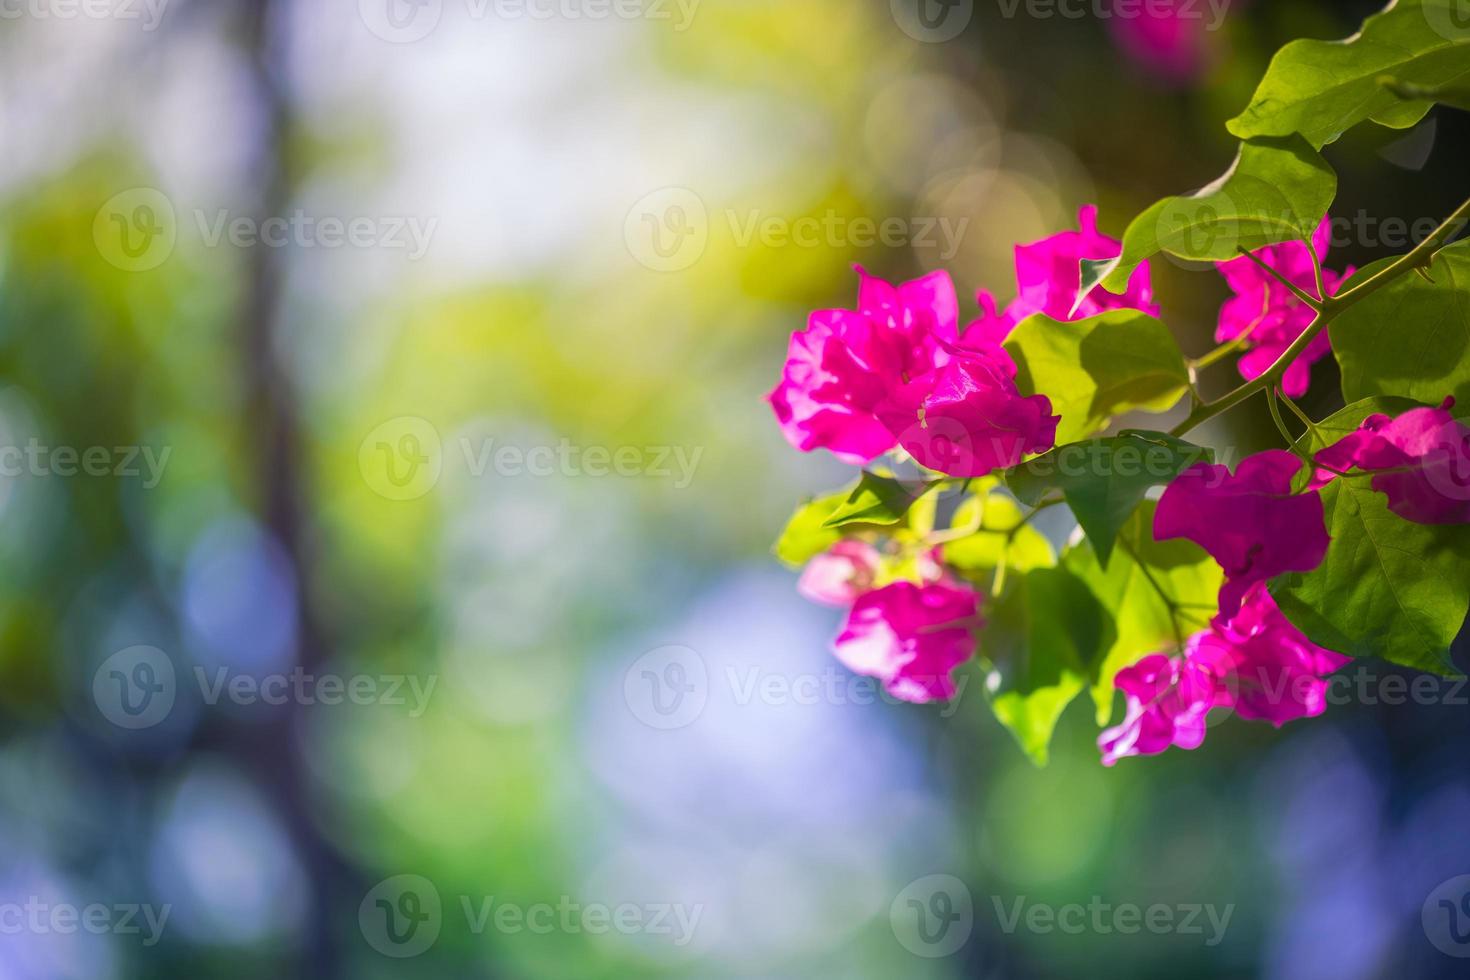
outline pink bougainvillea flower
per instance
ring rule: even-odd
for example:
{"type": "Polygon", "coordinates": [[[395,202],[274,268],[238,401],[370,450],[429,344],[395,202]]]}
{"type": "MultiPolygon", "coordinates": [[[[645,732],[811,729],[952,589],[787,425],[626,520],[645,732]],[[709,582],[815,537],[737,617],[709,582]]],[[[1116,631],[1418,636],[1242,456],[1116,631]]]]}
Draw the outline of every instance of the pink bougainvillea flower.
{"type": "Polygon", "coordinates": [[[994,296],[986,290],[980,290],[975,297],[982,314],[966,326],[962,335],[962,343],[966,345],[985,346],[999,346],[1004,342],[1019,321],[1011,317],[1008,312],[998,312],[994,296]]]}
{"type": "Polygon", "coordinates": [[[860,595],[871,587],[877,571],[880,557],[876,549],[862,541],[847,539],[838,542],[828,550],[809,561],[798,581],[797,589],[800,594],[812,601],[830,606],[845,607],[851,605],[860,595]]]}
{"type": "Polygon", "coordinates": [[[1315,456],[1322,468],[1317,471],[1315,483],[1319,486],[1353,470],[1386,471],[1371,477],[1371,488],[1388,496],[1390,511],[1411,522],[1437,525],[1470,523],[1470,430],[1450,413],[1455,401],[1450,397],[1438,408],[1423,407],[1410,410],[1395,418],[1379,413],[1366,418],[1360,428],[1315,456]]]}
{"type": "Polygon", "coordinates": [[[910,455],[924,467],[955,477],[977,477],[1018,464],[1026,455],[1046,451],[1054,446],[1059,417],[1051,414],[1051,400],[1043,395],[1022,396],[1016,386],[1016,365],[1005,350],[993,344],[951,348],[952,359],[934,371],[899,387],[878,410],[880,418],[910,455]]]}
{"type": "Polygon", "coordinates": [[[1200,463],[1189,468],[1168,486],[1159,501],[1155,515],[1154,532],[1157,539],[1187,538],[1202,546],[1223,568],[1227,579],[1220,593],[1221,615],[1233,618],[1247,590],[1254,584],[1283,573],[1312,571],[1322,562],[1330,542],[1319,492],[1312,490],[1293,495],[1292,481],[1304,464],[1299,458],[1283,450],[1272,450],[1243,459],[1233,476],[1224,465],[1200,463]]]}
{"type": "MultiPolygon", "coordinates": [[[[1267,371],[1314,320],[1317,313],[1246,255],[1216,265],[1235,295],[1221,307],[1216,335],[1217,342],[1224,343],[1244,337],[1247,351],[1238,364],[1242,376],[1251,381],[1267,371]]],[[[1309,295],[1319,299],[1311,253],[1306,242],[1295,241],[1264,247],[1253,254],[1309,295]]],[[[1292,398],[1303,396],[1309,388],[1311,365],[1331,353],[1330,338],[1324,329],[1286,370],[1280,389],[1292,398]]],[[[1331,219],[1324,217],[1313,237],[1311,248],[1324,263],[1331,240],[1331,219]]],[[[1351,266],[1340,275],[1324,269],[1324,284],[1331,293],[1355,271],[1351,266]]]]}
{"type": "Polygon", "coordinates": [[[973,630],[980,625],[977,594],[968,588],[945,581],[922,585],[902,580],[864,594],[855,601],[843,630],[834,642],[833,650],[839,660],[856,673],[880,679],[893,697],[917,703],[953,698],[957,690],[951,672],[972,655],[975,645],[973,630]]]}
{"type": "Polygon", "coordinates": [[[1232,707],[1243,719],[1267,721],[1278,727],[1291,720],[1319,715],[1326,708],[1327,676],[1350,659],[1312,644],[1280,611],[1262,582],[1245,592],[1241,606],[1233,616],[1217,616],[1210,629],[1190,637],[1178,658],[1155,653],[1118,672],[1114,685],[1125,694],[1126,712],[1121,724],[1103,732],[1098,741],[1104,766],[1126,756],[1159,754],[1173,744],[1185,749],[1197,748],[1204,739],[1207,713],[1214,707],[1232,707]]]}
{"type": "Polygon", "coordinates": [[[1282,614],[1264,583],[1257,583],[1246,592],[1239,610],[1232,618],[1217,617],[1210,631],[1199,636],[1194,655],[1209,665],[1212,672],[1226,679],[1230,700],[1239,716],[1248,720],[1265,720],[1278,727],[1291,720],[1320,715],[1326,707],[1327,683],[1323,678],[1349,661],[1348,657],[1315,645],[1282,614]]]}
{"type": "Polygon", "coordinates": [[[1003,318],[1013,326],[1032,314],[1041,313],[1060,321],[1078,320],[1116,309],[1137,309],[1156,316],[1159,311],[1153,300],[1150,270],[1146,261],[1135,270],[1123,294],[1113,294],[1098,286],[1078,303],[1077,298],[1081,288],[1081,260],[1102,260],[1116,258],[1121,252],[1121,242],[1097,232],[1097,207],[1090,205],[1080,209],[1078,216],[1080,231],[1065,231],[1033,243],[1015,247],[1018,296],[1006,309],[1003,318]]]}
{"type": "Polygon", "coordinates": [[[952,280],[942,271],[896,286],[868,275],[859,267],[860,286],[857,310],[823,310],[812,313],[806,330],[792,334],[782,379],[768,397],[786,439],[800,451],[825,448],[845,462],[863,465],[893,448],[895,437],[878,419],[874,410],[897,386],[949,360],[941,343],[953,343],[958,338],[958,306],[952,280]]]}
{"type": "Polygon", "coordinates": [[[1227,688],[1206,663],[1190,658],[1187,647],[1185,656],[1175,658],[1160,654],[1146,656],[1135,664],[1118,671],[1114,685],[1125,694],[1126,710],[1122,723],[1104,731],[1098,739],[1103,765],[1110,766],[1125,756],[1159,754],[1173,744],[1188,750],[1198,747],[1204,739],[1207,713],[1227,697],[1227,688]]]}
{"type": "Polygon", "coordinates": [[[1205,5],[1185,0],[1151,0],[1146,4],[1138,4],[1127,17],[1121,9],[1109,21],[1115,42],[1133,61],[1153,74],[1169,82],[1184,84],[1197,80],[1210,66],[1209,38],[1211,30],[1217,27],[1205,5]]]}

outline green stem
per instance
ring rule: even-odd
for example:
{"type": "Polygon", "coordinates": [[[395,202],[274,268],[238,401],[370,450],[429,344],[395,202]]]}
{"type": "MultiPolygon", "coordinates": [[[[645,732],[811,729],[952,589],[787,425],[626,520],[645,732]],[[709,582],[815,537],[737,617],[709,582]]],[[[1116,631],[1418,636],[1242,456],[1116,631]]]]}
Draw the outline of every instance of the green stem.
{"type": "Polygon", "coordinates": [[[1283,393],[1278,392],[1278,397],[1304,425],[1309,433],[1315,437],[1319,430],[1315,422],[1288,396],[1283,393]]]}
{"type": "Polygon", "coordinates": [[[1315,310],[1321,311],[1322,307],[1322,300],[1312,297],[1282,274],[1252,252],[1241,247],[1240,252],[1289,289],[1301,302],[1315,310]]]}
{"type": "Polygon", "coordinates": [[[1273,420],[1278,430],[1286,441],[1288,448],[1310,465],[1311,460],[1305,450],[1298,448],[1298,440],[1290,432],[1285,423],[1280,410],[1280,399],[1275,389],[1269,388],[1266,391],[1268,403],[1273,420]]]}
{"type": "Polygon", "coordinates": [[[1260,392],[1279,384],[1286,371],[1330,322],[1347,310],[1413,269],[1426,268],[1432,263],[1434,256],[1461,228],[1470,215],[1470,200],[1467,200],[1427,238],[1412,250],[1372,276],[1343,293],[1323,300],[1316,318],[1266,372],[1216,401],[1196,406],[1185,420],[1171,430],[1172,435],[1180,437],[1207,421],[1241,404],[1260,392]]]}
{"type": "Polygon", "coordinates": [[[1247,343],[1249,334],[1242,334],[1241,336],[1220,346],[1200,357],[1188,361],[1189,366],[1196,370],[1202,370],[1209,367],[1233,354],[1247,343]]]}

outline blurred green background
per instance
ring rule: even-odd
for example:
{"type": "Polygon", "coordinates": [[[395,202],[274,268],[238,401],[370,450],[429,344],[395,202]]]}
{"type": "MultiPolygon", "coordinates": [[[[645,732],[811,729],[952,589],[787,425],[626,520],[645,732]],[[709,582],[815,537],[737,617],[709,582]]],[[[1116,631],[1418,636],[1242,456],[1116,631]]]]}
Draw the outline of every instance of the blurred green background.
{"type": "MultiPolygon", "coordinates": [[[[847,481],[847,467],[790,450],[762,402],[808,309],[851,302],[854,261],[892,279],[948,268],[966,300],[982,286],[1010,299],[1012,246],[1071,226],[1078,206],[1095,201],[1111,235],[1153,199],[1213,180],[1235,151],[1222,122],[1243,105],[1274,49],[1296,36],[1345,37],[1376,3],[1239,0],[1178,69],[1140,58],[1102,17],[1038,16],[1004,2],[915,10],[903,0],[646,0],[636,3],[410,0],[20,0],[0,6],[0,840],[0,978],[223,977],[1384,977],[1465,975],[1425,937],[1419,909],[1437,883],[1470,870],[1470,791],[1464,698],[1421,707],[1359,696],[1283,731],[1225,720],[1200,750],[1100,767],[1089,710],[1072,706],[1047,769],[1034,770],[988,712],[978,676],[953,707],[870,703],[826,651],[839,614],[803,602],[767,548],[798,499],[847,481]],[[1224,937],[1173,932],[1005,928],[1016,902],[1230,907],[1224,937]],[[918,943],[899,921],[930,875],[953,875],[970,906],[955,950],[918,943]],[[648,676],[688,684],[689,702],[660,702],[648,676]],[[53,914],[95,907],[94,930],[53,914]]],[[[1444,216],[1462,197],[1470,126],[1442,109],[1412,133],[1356,132],[1328,152],[1342,179],[1333,267],[1395,253],[1392,227],[1444,216]]],[[[1207,350],[1225,285],[1215,274],[1156,262],[1158,297],[1190,354],[1207,350]]],[[[1273,444],[1270,421],[1244,411],[1208,434],[1242,452],[1273,444]]],[[[1308,407],[1334,408],[1325,364],[1308,407]]]]}

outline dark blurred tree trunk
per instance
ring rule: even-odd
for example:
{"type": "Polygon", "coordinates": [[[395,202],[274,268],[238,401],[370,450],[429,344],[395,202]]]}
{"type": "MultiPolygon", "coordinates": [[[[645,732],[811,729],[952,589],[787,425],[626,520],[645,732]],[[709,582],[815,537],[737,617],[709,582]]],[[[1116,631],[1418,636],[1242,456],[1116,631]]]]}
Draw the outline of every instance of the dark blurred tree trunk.
{"type": "MultiPolygon", "coordinates": [[[[243,429],[246,436],[261,523],[288,555],[293,568],[299,617],[298,662],[307,673],[317,673],[330,659],[330,640],[314,599],[311,521],[301,426],[293,382],[278,359],[277,337],[282,315],[283,270],[289,249],[258,246],[248,250],[237,330],[244,378],[243,429]]],[[[288,715],[266,730],[241,731],[236,742],[243,761],[270,789],[275,803],[287,824],[309,880],[307,919],[300,924],[302,947],[297,971],[302,977],[324,978],[344,975],[334,907],[350,881],[350,871],[318,827],[299,740],[307,706],[292,703],[288,715]]],[[[241,20],[240,42],[246,47],[253,93],[264,119],[253,182],[256,228],[268,218],[282,216],[294,196],[294,176],[286,167],[286,142],[290,129],[290,105],[279,74],[279,55],[286,24],[280,0],[234,0],[241,20]]]]}

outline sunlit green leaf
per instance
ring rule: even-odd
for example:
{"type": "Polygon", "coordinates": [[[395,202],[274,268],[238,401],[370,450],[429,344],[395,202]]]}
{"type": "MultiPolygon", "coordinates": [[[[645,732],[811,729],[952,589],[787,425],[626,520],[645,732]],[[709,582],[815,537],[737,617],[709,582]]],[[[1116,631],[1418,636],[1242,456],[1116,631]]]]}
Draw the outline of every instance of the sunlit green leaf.
{"type": "Polygon", "coordinates": [[[1410,101],[1430,101],[1454,107],[1463,110],[1470,111],[1470,78],[1446,85],[1433,87],[1414,84],[1390,77],[1380,78],[1379,82],[1401,100],[1410,101]]]}
{"type": "Polygon", "coordinates": [[[944,562],[962,571],[986,571],[997,568],[1003,560],[1008,570],[1023,572],[1056,565],[1055,551],[1048,539],[1030,524],[1022,525],[1024,514],[1016,502],[1000,493],[982,497],[978,495],[966,500],[957,510],[951,523],[953,527],[983,527],[976,533],[945,544],[942,551],[944,562]]]}
{"type": "Polygon", "coordinates": [[[811,500],[796,509],[773,547],[773,552],[781,561],[794,568],[799,568],[811,558],[828,549],[842,537],[841,532],[827,527],[826,522],[849,497],[853,490],[846,490],[811,500]]]}
{"type": "Polygon", "coordinates": [[[864,471],[858,485],[824,522],[825,528],[838,528],[855,524],[890,526],[904,521],[909,509],[938,483],[908,484],[896,479],[864,471]]]}
{"type": "Polygon", "coordinates": [[[1115,415],[1132,410],[1164,411],[1176,405],[1188,390],[1189,376],[1185,360],[1171,332],[1162,322],[1137,310],[1116,310],[1077,322],[1060,322],[1038,313],[1017,326],[1004,344],[1018,365],[1017,382],[1024,394],[1045,394],[1051,399],[1054,413],[1062,416],[1056,437],[1059,443],[1072,442],[1104,429],[1115,415]]]}
{"type": "Polygon", "coordinates": [[[1163,252],[1194,261],[1223,261],[1277,242],[1309,239],[1336,196],[1337,176],[1321,155],[1298,136],[1277,139],[1259,139],[1244,143],[1229,170],[1212,184],[1192,194],[1166,198],[1155,203],[1131,223],[1124,234],[1121,256],[1108,262],[1084,262],[1081,297],[1098,284],[1120,293],[1139,264],[1163,252]]]}
{"type": "Polygon", "coordinates": [[[1368,119],[1395,128],[1406,128],[1421,120],[1432,104],[1426,100],[1405,102],[1378,83],[1381,76],[1390,75],[1401,82],[1428,87],[1462,84],[1470,75],[1470,27],[1461,0],[1398,0],[1382,12],[1366,20],[1358,34],[1344,41],[1297,40],[1279,50],[1246,109],[1227,125],[1232,133],[1243,139],[1299,133],[1318,148],[1336,140],[1346,130],[1368,119]]]}
{"type": "Polygon", "coordinates": [[[1163,433],[1131,431],[1115,436],[1061,446],[1004,473],[1007,486],[1026,504],[1034,506],[1050,491],[1060,491],[1105,567],[1109,562],[1117,534],[1153,487],[1168,483],[1195,462],[1213,462],[1212,451],[1163,433]]]}

